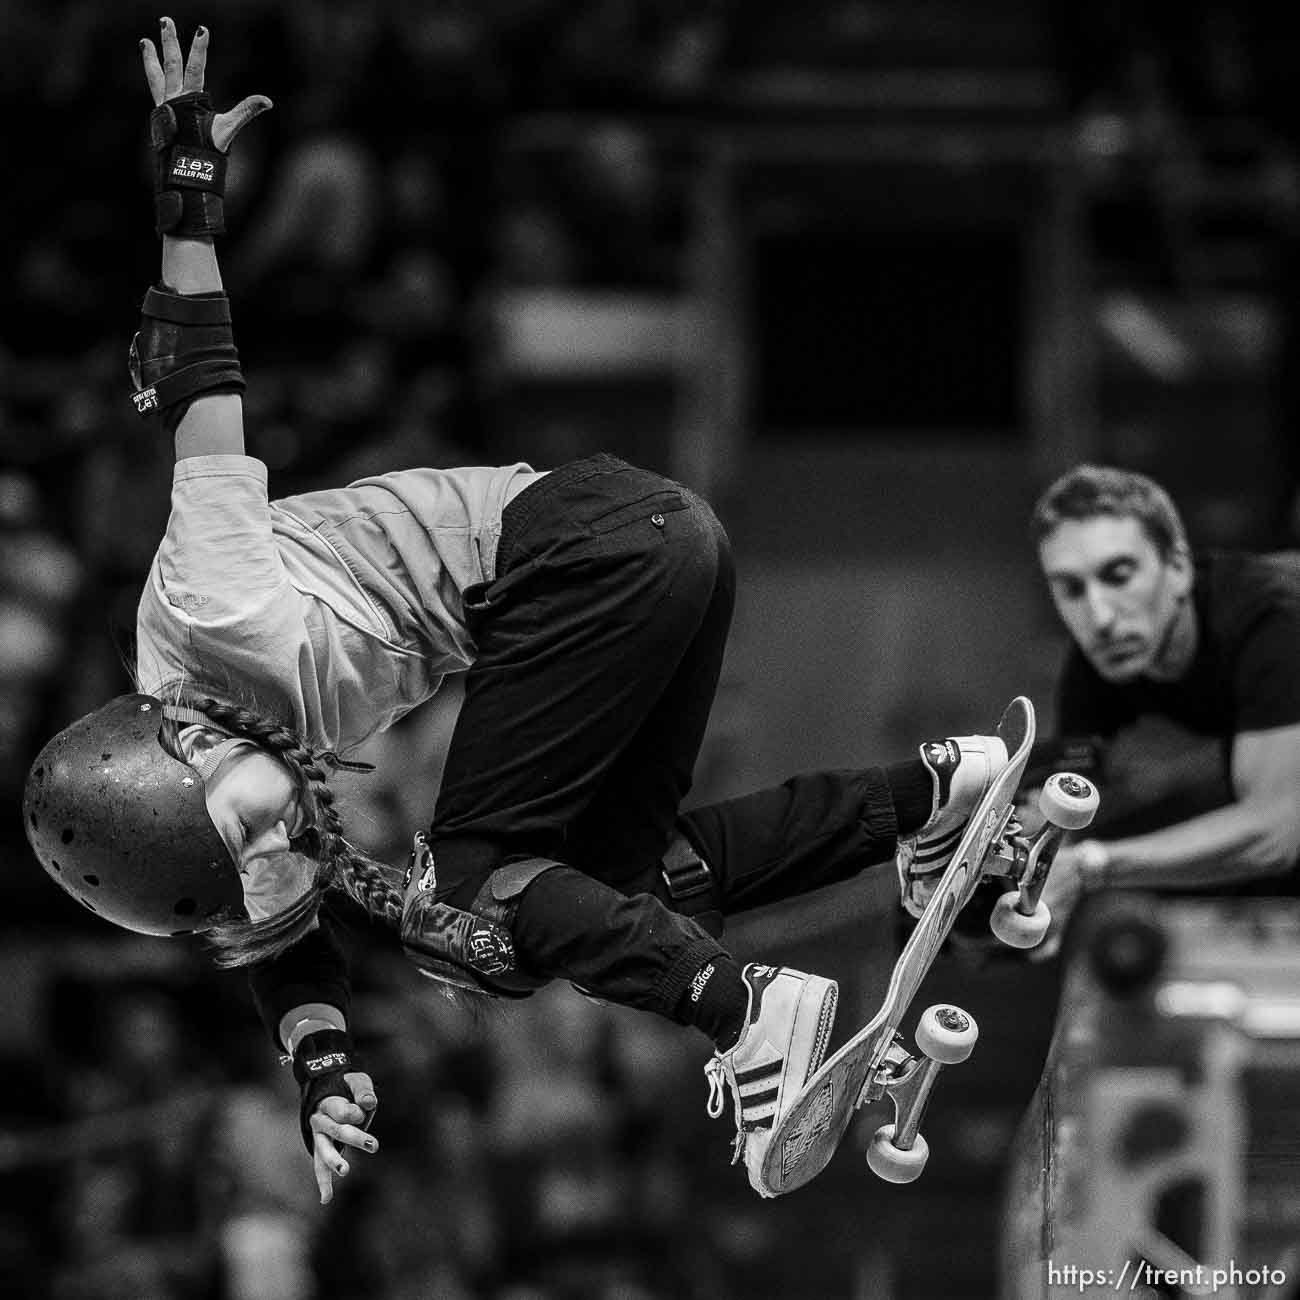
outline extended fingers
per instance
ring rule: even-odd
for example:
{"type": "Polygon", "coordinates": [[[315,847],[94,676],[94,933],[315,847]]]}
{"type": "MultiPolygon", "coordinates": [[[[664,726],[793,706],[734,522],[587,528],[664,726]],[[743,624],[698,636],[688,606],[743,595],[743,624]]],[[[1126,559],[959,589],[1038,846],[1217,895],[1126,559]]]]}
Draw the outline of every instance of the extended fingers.
{"type": "Polygon", "coordinates": [[[317,1183],[321,1205],[328,1204],[332,1198],[334,1177],[345,1177],[349,1167],[332,1142],[321,1134],[316,1132],[313,1141],[313,1172],[317,1183]]]}
{"type": "Polygon", "coordinates": [[[180,94],[201,91],[204,85],[209,34],[205,27],[199,27],[192,42],[188,59],[183,61],[179,41],[173,19],[164,16],[160,21],[159,49],[147,38],[140,42],[141,55],[148,86],[156,106],[180,94]]]}
{"type": "Polygon", "coordinates": [[[185,66],[183,80],[183,92],[187,93],[203,91],[209,33],[205,26],[199,26],[196,31],[185,66]]]}
{"type": "Polygon", "coordinates": [[[164,16],[160,21],[160,39],[166,98],[170,98],[182,93],[183,71],[181,51],[173,19],[164,16]]]}
{"type": "Polygon", "coordinates": [[[365,1129],[373,1119],[378,1102],[373,1082],[367,1072],[355,1071],[344,1076],[353,1099],[337,1094],[324,1097],[308,1121],[312,1136],[313,1169],[322,1205],[329,1204],[333,1197],[334,1179],[348,1176],[350,1166],[341,1147],[351,1147],[373,1153],[378,1150],[378,1142],[365,1129]]]}
{"type": "Polygon", "coordinates": [[[314,1134],[328,1137],[332,1142],[371,1152],[378,1150],[378,1141],[364,1129],[368,1115],[362,1109],[341,1099],[332,1097],[326,1099],[311,1117],[309,1123],[314,1134]]]}
{"type": "MultiPolygon", "coordinates": [[[[313,1134],[313,1167],[322,1206],[332,1200],[334,1179],[346,1177],[351,1169],[339,1145],[358,1147],[371,1152],[377,1150],[377,1141],[362,1130],[349,1123],[342,1123],[333,1118],[322,1109],[318,1109],[309,1120],[313,1134]]],[[[356,1112],[359,1108],[348,1106],[348,1112],[356,1112]]]]}
{"type": "Polygon", "coordinates": [[[165,78],[157,51],[152,41],[146,38],[140,41],[141,56],[147,83],[155,107],[161,104],[166,97],[165,78]]]}

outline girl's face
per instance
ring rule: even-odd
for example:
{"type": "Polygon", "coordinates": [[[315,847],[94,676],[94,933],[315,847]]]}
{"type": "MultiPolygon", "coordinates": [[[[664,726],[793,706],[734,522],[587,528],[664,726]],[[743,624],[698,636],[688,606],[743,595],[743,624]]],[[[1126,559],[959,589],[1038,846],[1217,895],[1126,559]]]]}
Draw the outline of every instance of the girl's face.
{"type": "Polygon", "coordinates": [[[210,748],[224,750],[209,769],[205,764],[204,784],[208,814],[238,868],[249,917],[255,921],[271,917],[297,901],[310,887],[318,864],[312,859],[291,849],[290,842],[310,826],[298,786],[286,765],[251,742],[232,742],[211,732],[193,742],[195,750],[204,747],[205,740],[215,742],[210,748]]]}

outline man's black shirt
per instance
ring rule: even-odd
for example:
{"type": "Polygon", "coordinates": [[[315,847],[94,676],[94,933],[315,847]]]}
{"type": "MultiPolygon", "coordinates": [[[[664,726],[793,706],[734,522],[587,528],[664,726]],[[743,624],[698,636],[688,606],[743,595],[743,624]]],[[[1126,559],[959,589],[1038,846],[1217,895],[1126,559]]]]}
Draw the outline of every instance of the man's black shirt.
{"type": "Polygon", "coordinates": [[[1067,658],[1059,692],[1059,728],[1062,734],[1097,734],[1108,738],[1148,713],[1167,718],[1198,734],[1219,737],[1227,744],[1239,733],[1300,723],[1300,551],[1263,555],[1234,552],[1210,552],[1197,560],[1192,595],[1198,623],[1198,642],[1193,662],[1180,681],[1160,682],[1143,679],[1120,686],[1105,682],[1075,645],[1067,658]]]}

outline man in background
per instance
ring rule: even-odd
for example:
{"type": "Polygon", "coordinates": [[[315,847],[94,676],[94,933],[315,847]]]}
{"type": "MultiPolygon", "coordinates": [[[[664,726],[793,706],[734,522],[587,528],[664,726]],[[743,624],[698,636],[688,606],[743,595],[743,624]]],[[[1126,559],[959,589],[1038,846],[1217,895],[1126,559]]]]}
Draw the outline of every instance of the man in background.
{"type": "Polygon", "coordinates": [[[1103,807],[1113,814],[1098,824],[1096,834],[1067,846],[1060,852],[1045,890],[1057,935],[1081,893],[1107,887],[1213,894],[1295,894],[1300,853],[1300,552],[1265,554],[1219,551],[1192,554],[1179,513],[1163,488],[1140,473],[1082,464],[1051,485],[1035,504],[1030,531],[1054,605],[1073,641],[1058,686],[1058,734],[1097,736],[1106,748],[1103,807]]]}

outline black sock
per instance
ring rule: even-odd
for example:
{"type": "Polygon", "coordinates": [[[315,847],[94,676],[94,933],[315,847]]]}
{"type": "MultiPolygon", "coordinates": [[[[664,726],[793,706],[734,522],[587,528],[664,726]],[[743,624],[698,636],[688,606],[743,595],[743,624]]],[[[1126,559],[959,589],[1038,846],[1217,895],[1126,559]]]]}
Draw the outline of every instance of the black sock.
{"type": "Polygon", "coordinates": [[[919,831],[934,811],[935,793],[934,776],[920,758],[886,766],[885,775],[893,800],[900,838],[919,831]]]}
{"type": "Polygon", "coordinates": [[[705,963],[695,975],[679,1002],[677,1019],[701,1029],[712,1040],[719,1051],[729,1050],[738,1039],[744,1027],[748,1006],[748,987],[741,976],[741,966],[726,954],[719,954],[705,963]]]}

